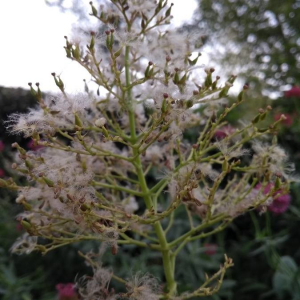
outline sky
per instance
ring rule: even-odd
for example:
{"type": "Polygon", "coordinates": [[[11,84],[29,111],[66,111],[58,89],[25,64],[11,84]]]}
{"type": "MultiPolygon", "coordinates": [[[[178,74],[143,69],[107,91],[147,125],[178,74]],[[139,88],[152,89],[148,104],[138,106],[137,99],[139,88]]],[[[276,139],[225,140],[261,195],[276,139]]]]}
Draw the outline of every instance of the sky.
{"type": "MultiPolygon", "coordinates": [[[[89,79],[90,77],[79,65],[66,58],[63,47],[65,43],[64,36],[70,34],[73,25],[78,19],[70,13],[62,13],[57,7],[50,7],[46,5],[44,0],[0,0],[0,39],[1,43],[0,54],[0,86],[28,88],[28,82],[39,82],[41,86],[42,91],[57,91],[51,73],[55,72],[60,75],[66,86],[67,92],[79,92],[83,90],[83,79],[89,79]]],[[[173,0],[174,5],[172,12],[174,16],[173,22],[177,27],[184,22],[192,19],[193,13],[197,6],[196,0],[173,0]]],[[[88,3],[90,1],[86,0],[84,2],[88,3]]]]}

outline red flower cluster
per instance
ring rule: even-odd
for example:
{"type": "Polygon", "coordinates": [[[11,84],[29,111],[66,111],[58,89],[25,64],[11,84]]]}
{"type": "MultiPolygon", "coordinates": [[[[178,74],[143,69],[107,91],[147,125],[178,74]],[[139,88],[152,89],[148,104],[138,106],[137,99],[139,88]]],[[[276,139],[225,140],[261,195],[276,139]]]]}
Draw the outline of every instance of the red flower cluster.
{"type": "Polygon", "coordinates": [[[56,285],[56,290],[58,291],[58,295],[60,300],[67,300],[71,299],[73,300],[77,299],[77,296],[74,288],[74,284],[73,283],[69,283],[63,284],[64,283],[60,283],[56,285]]]}
{"type": "Polygon", "coordinates": [[[285,92],[285,97],[287,98],[296,97],[300,97],[300,87],[294,86],[294,87],[290,89],[291,90],[285,92]]]}

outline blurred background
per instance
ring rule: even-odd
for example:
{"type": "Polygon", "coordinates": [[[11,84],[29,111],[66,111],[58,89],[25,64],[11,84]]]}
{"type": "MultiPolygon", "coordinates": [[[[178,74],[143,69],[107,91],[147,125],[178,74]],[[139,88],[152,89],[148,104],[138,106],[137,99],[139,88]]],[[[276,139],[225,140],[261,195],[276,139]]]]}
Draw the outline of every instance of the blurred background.
{"type": "MultiPolygon", "coordinates": [[[[239,77],[232,96],[247,82],[250,87],[246,102],[236,111],[228,116],[228,125],[233,127],[243,121],[250,121],[260,108],[270,104],[273,109],[269,119],[278,119],[283,112],[287,117],[278,133],[279,144],[287,151],[298,175],[300,166],[300,0],[213,0],[174,0],[174,26],[181,30],[199,30],[203,38],[202,55],[198,60],[206,67],[214,67],[224,81],[233,73],[239,77]]],[[[218,269],[225,253],[234,260],[235,266],[227,275],[220,293],[211,299],[241,300],[264,299],[300,299],[300,241],[299,237],[300,219],[300,187],[298,182],[291,186],[290,194],[275,200],[275,205],[262,215],[254,211],[237,219],[229,228],[215,236],[189,245],[182,252],[179,258],[177,277],[183,291],[194,288],[204,279],[205,273],[211,273],[218,269]]],[[[2,122],[0,128],[0,178],[12,177],[22,182],[24,178],[16,178],[10,169],[14,155],[10,144],[17,140],[24,148],[34,150],[31,140],[8,135],[3,123],[12,112],[23,112],[36,104],[28,89],[28,82],[39,82],[44,93],[57,93],[51,72],[61,75],[68,92],[81,92],[85,89],[83,79],[90,80],[87,73],[65,57],[63,35],[70,35],[93,21],[88,17],[89,9],[88,1],[78,0],[12,0],[0,2],[0,34],[2,42],[0,60],[0,113],[2,122]]],[[[17,237],[24,232],[14,217],[21,211],[14,202],[15,196],[12,192],[0,189],[0,299],[24,300],[77,299],[71,285],[77,277],[90,272],[78,255],[77,250],[87,252],[100,246],[93,242],[68,246],[43,256],[35,252],[27,256],[10,255],[9,249],[17,237]]],[[[118,269],[118,275],[122,277],[141,269],[160,277],[160,259],[157,254],[146,250],[139,252],[129,246],[122,249],[122,255],[113,258],[110,253],[105,254],[104,263],[118,269]]],[[[219,136],[226,135],[227,127],[219,136]]]]}

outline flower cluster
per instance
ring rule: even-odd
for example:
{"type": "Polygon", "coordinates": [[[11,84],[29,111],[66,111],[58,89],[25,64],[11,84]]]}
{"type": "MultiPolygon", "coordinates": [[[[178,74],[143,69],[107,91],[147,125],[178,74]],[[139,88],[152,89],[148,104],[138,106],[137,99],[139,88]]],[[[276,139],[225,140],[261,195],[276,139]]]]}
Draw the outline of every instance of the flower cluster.
{"type": "Polygon", "coordinates": [[[205,68],[202,80],[199,74],[198,49],[201,45],[199,33],[191,32],[186,34],[177,30],[169,30],[166,26],[170,23],[172,6],[166,1],[112,0],[106,8],[94,6],[91,1],[91,14],[105,25],[104,33],[93,30],[88,34],[66,40],[65,50],[68,58],[79,64],[89,72],[91,79],[99,88],[94,94],[86,85],[86,94],[68,95],[61,77],[52,72],[55,83],[61,91],[60,95],[44,97],[38,83],[35,89],[30,83],[31,90],[39,102],[39,107],[33,108],[26,114],[13,114],[8,123],[8,130],[32,139],[31,151],[27,151],[17,144],[12,144],[19,154],[12,168],[28,178],[28,186],[18,186],[12,179],[0,181],[1,186],[17,190],[19,194],[17,200],[25,209],[17,218],[26,230],[26,234],[16,242],[12,250],[19,253],[38,250],[44,253],[67,244],[89,240],[101,241],[116,256],[122,249],[122,245],[129,244],[161,252],[166,281],[165,291],[159,288],[151,275],[136,276],[132,279],[120,279],[110,270],[91,264],[95,273],[92,278],[86,277],[79,289],[82,299],[116,299],[118,294],[108,289],[109,282],[116,279],[125,284],[127,291],[123,296],[132,299],[159,299],[164,294],[169,299],[187,299],[200,296],[211,295],[219,290],[225,271],[233,265],[231,258],[225,257],[225,262],[219,271],[194,291],[178,295],[175,274],[175,263],[176,257],[185,244],[208,236],[225,228],[236,217],[267,202],[270,206],[270,194],[288,190],[291,168],[287,163],[287,157],[274,138],[279,123],[285,119],[283,115],[266,128],[258,127],[272,108],[259,109],[257,115],[250,123],[233,129],[226,124],[226,116],[245,100],[246,84],[234,102],[227,101],[227,95],[237,76],[232,75],[224,84],[220,84],[213,68],[205,68]],[[167,233],[173,225],[174,212],[182,207],[186,208],[191,229],[174,240],[168,240],[167,233]],[[263,188],[271,181],[275,182],[266,195],[263,188]],[[193,138],[187,137],[186,132],[193,132],[193,138]],[[258,182],[263,183],[260,189],[255,188],[258,182]],[[265,140],[273,140],[270,146],[265,140]]]}

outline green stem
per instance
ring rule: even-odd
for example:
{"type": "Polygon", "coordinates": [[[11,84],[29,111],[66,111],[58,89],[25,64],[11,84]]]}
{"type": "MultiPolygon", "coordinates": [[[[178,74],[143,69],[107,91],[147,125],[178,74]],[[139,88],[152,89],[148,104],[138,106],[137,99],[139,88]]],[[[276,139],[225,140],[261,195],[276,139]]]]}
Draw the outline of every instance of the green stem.
{"type": "Polygon", "coordinates": [[[249,213],[255,229],[255,233],[256,239],[259,239],[261,236],[261,232],[260,227],[254,212],[252,211],[249,212],[249,213]]]}
{"type": "Polygon", "coordinates": [[[127,105],[129,116],[130,131],[132,143],[135,143],[136,141],[135,119],[134,109],[133,106],[132,99],[132,95],[130,85],[131,78],[130,73],[130,64],[129,60],[130,52],[130,46],[126,46],[125,51],[125,74],[126,78],[127,96],[126,103],[127,105]]]}
{"type": "MultiPolygon", "coordinates": [[[[132,147],[133,151],[133,158],[132,162],[135,167],[141,189],[146,206],[149,211],[153,208],[153,202],[148,188],[143,169],[138,148],[134,145],[137,141],[136,132],[135,116],[133,107],[131,91],[130,72],[130,64],[129,59],[130,51],[130,47],[126,45],[125,54],[125,64],[126,86],[127,97],[126,102],[128,109],[130,130],[132,147]]],[[[176,289],[177,285],[174,278],[174,260],[172,263],[171,253],[170,248],[167,241],[166,236],[159,221],[156,221],[153,226],[159,242],[161,249],[162,256],[165,275],[167,282],[168,295],[171,296],[176,294],[176,289]]]]}
{"type": "Polygon", "coordinates": [[[185,239],[190,237],[200,231],[210,226],[223,220],[224,219],[224,215],[221,215],[217,217],[216,218],[205,222],[192,229],[175,240],[170,243],[169,246],[172,248],[176,246],[185,240],[185,239]]]}
{"type": "Polygon", "coordinates": [[[95,181],[92,181],[92,185],[101,187],[109,189],[117,190],[118,191],[122,191],[129,194],[142,197],[144,194],[134,190],[129,189],[119,185],[112,185],[99,182],[95,181]]]}

